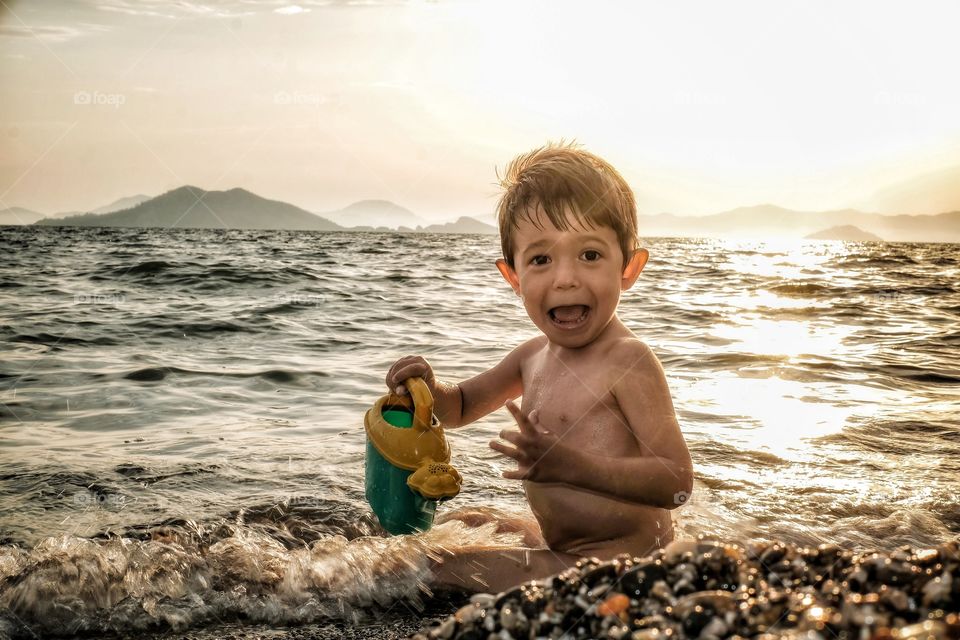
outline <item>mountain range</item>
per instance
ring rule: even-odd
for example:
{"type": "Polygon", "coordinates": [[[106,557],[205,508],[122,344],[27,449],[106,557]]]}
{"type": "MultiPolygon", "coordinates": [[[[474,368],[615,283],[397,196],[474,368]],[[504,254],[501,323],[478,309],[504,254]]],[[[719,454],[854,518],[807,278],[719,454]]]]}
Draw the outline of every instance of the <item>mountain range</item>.
{"type": "MultiPolygon", "coordinates": [[[[208,191],[192,186],[183,186],[152,198],[140,195],[123,198],[93,211],[49,217],[23,208],[0,209],[0,224],[37,224],[47,226],[106,226],[129,227],[274,229],[333,231],[382,231],[497,234],[496,221],[489,212],[475,217],[460,216],[457,220],[441,224],[430,224],[409,210],[386,200],[364,200],[339,210],[317,214],[281,201],[267,199],[240,188],[223,191],[208,191]]],[[[849,209],[826,211],[797,211],[769,204],[738,208],[707,216],[681,216],[668,213],[639,216],[640,236],[650,237],[796,238],[865,239],[877,237],[889,241],[960,242],[960,211],[929,215],[884,215],[849,209]],[[835,229],[839,227],[856,227],[852,229],[835,229]]]]}
{"type": "Polygon", "coordinates": [[[46,215],[35,211],[20,207],[11,207],[0,210],[0,225],[30,225],[44,218],[46,215]]]}
{"type": "Polygon", "coordinates": [[[639,217],[640,235],[646,237],[667,236],[690,237],[749,238],[761,239],[778,238],[800,238],[836,227],[851,226],[889,241],[946,242],[960,242],[960,211],[930,215],[884,215],[849,209],[814,212],[796,211],[768,204],[743,207],[707,216],[680,216],[665,214],[639,217]]]}
{"type": "Polygon", "coordinates": [[[408,227],[425,226],[429,224],[410,210],[386,200],[362,200],[354,203],[342,209],[334,211],[316,213],[321,217],[331,220],[345,227],[356,228],[361,230],[394,229],[400,225],[408,227]]]}
{"type": "Polygon", "coordinates": [[[125,209],[104,214],[88,213],[60,218],[46,218],[36,223],[45,226],[98,226],[121,227],[198,228],[277,229],[330,231],[345,229],[338,224],[287,203],[263,198],[241,188],[236,188],[225,191],[207,191],[191,186],[183,186],[125,209]]]}
{"type": "MultiPolygon", "coordinates": [[[[13,207],[6,209],[0,210],[0,225],[28,225],[33,224],[47,217],[46,214],[19,207],[13,207]]],[[[102,214],[109,213],[132,207],[151,198],[150,196],[140,194],[133,196],[123,197],[109,204],[96,208],[88,213],[102,214]]],[[[56,214],[57,219],[70,216],[81,215],[86,212],[73,212],[56,214]]]]}
{"type": "Polygon", "coordinates": [[[118,204],[131,206],[105,213],[73,213],[55,217],[35,218],[42,215],[32,211],[33,222],[21,208],[8,224],[36,224],[44,226],[63,226],[264,229],[332,231],[392,231],[454,233],[497,233],[495,228],[465,216],[456,221],[442,224],[429,224],[405,208],[385,200],[368,200],[355,203],[343,209],[322,214],[315,214],[285,202],[267,199],[240,188],[223,191],[208,191],[192,186],[184,186],[145,200],[143,196],[134,196],[105,207],[112,209],[118,204]],[[363,224],[357,223],[383,223],[392,222],[394,226],[363,224]]]}

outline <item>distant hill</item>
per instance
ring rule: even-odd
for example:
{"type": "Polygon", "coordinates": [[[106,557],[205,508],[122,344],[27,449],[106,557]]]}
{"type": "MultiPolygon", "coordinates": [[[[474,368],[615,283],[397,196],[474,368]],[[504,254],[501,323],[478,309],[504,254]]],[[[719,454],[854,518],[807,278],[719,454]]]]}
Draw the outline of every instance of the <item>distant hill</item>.
{"type": "Polygon", "coordinates": [[[131,208],[106,214],[88,214],[41,220],[38,224],[50,226],[142,227],[175,228],[282,229],[331,231],[344,229],[340,225],[287,203],[263,198],[243,189],[236,188],[225,191],[207,191],[191,186],[183,186],[150,199],[131,208]]]}
{"type": "Polygon", "coordinates": [[[489,234],[497,234],[499,229],[471,217],[462,216],[455,221],[442,224],[432,224],[426,227],[417,227],[416,231],[432,233],[466,233],[489,234]]]}
{"type": "Polygon", "coordinates": [[[353,228],[361,227],[365,230],[377,228],[385,230],[390,229],[395,229],[401,226],[412,227],[428,224],[426,220],[422,219],[411,211],[390,201],[382,200],[361,200],[339,210],[316,214],[344,226],[353,228]]]}
{"type": "Polygon", "coordinates": [[[41,219],[45,218],[45,214],[20,207],[12,207],[0,210],[0,226],[5,225],[28,225],[33,224],[41,219]]]}
{"type": "Polygon", "coordinates": [[[432,224],[425,227],[421,225],[412,228],[402,225],[394,229],[386,226],[373,227],[364,225],[362,226],[350,227],[350,230],[359,231],[386,232],[419,233],[464,233],[497,234],[497,229],[474,218],[462,216],[457,221],[440,224],[432,224]]]}
{"type": "Polygon", "coordinates": [[[882,241],[882,238],[851,225],[845,225],[843,226],[836,226],[805,236],[806,239],[823,240],[862,241],[882,241]]]}
{"type": "MultiPolygon", "coordinates": [[[[18,207],[0,210],[0,225],[28,225],[36,223],[41,220],[47,218],[46,214],[18,207]]],[[[147,195],[136,195],[119,199],[109,204],[90,211],[95,214],[108,213],[129,208],[149,199],[147,195]]],[[[63,218],[81,215],[87,212],[77,211],[57,213],[52,218],[63,218]]]]}
{"type": "Polygon", "coordinates": [[[960,242],[960,211],[931,215],[899,215],[891,216],[862,212],[851,209],[817,212],[797,211],[766,204],[749,207],[743,207],[708,216],[678,216],[666,213],[655,215],[640,215],[639,220],[639,232],[642,237],[671,236],[739,238],[800,238],[834,226],[854,226],[892,241],[945,242],[960,242]]]}
{"type": "Polygon", "coordinates": [[[115,212],[134,207],[135,206],[150,199],[152,197],[142,194],[138,195],[123,197],[107,205],[91,210],[90,213],[102,214],[115,212]]]}

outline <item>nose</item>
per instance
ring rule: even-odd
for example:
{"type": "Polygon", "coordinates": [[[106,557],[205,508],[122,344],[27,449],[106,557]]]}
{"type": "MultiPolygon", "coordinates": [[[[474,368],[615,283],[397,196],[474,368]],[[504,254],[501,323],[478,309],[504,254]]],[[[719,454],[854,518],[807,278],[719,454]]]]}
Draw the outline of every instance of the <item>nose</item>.
{"type": "Polygon", "coordinates": [[[576,266],[575,262],[562,259],[557,261],[554,273],[554,287],[558,289],[564,289],[578,286],[579,282],[576,266]]]}

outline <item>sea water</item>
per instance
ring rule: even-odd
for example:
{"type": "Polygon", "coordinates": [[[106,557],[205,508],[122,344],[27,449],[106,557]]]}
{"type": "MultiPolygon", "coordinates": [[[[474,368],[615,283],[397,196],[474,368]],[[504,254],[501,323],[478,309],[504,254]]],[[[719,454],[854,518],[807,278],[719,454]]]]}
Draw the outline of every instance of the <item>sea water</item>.
{"type": "MultiPolygon", "coordinates": [[[[361,620],[402,603],[415,605],[431,597],[429,561],[466,544],[515,544],[517,536],[448,521],[419,536],[385,537],[364,499],[364,413],[386,390],[385,371],[401,355],[423,354],[443,380],[460,381],[488,369],[537,330],[493,264],[500,252],[497,237],[482,235],[0,227],[0,268],[0,625],[46,633],[202,627],[237,618],[279,625],[325,620],[361,620]]],[[[932,545],[957,536],[960,526],[960,249],[957,245],[645,238],[652,258],[634,288],[621,297],[620,317],[662,362],[695,467],[695,489],[687,504],[673,511],[679,536],[706,533],[738,541],[777,539],[802,544],[833,542],[858,549],[932,545]]],[[[447,431],[455,465],[466,479],[460,495],[437,511],[468,507],[529,516],[519,483],[500,477],[510,463],[486,445],[513,421],[502,409],[465,428],[447,431]]]]}

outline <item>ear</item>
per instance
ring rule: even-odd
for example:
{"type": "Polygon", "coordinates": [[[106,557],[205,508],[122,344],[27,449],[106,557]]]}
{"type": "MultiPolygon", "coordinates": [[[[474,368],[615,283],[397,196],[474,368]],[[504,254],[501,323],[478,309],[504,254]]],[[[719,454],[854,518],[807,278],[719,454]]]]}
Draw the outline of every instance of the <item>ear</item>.
{"type": "Polygon", "coordinates": [[[628,290],[636,281],[649,258],[649,252],[643,248],[635,250],[635,251],[624,269],[621,281],[621,289],[624,291],[628,290]]]}
{"type": "Polygon", "coordinates": [[[503,258],[496,260],[496,266],[504,278],[518,295],[520,294],[520,283],[518,275],[515,271],[503,258]]]}

